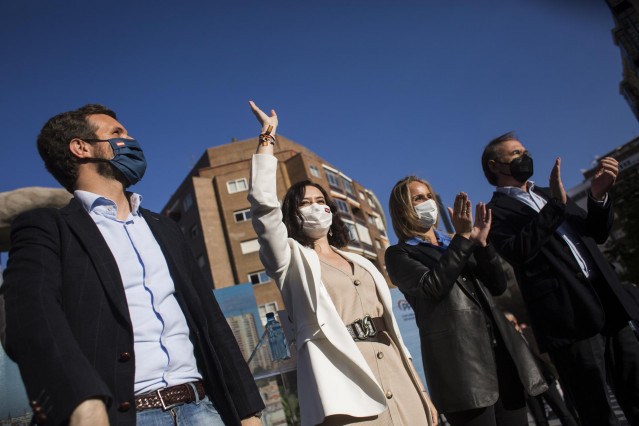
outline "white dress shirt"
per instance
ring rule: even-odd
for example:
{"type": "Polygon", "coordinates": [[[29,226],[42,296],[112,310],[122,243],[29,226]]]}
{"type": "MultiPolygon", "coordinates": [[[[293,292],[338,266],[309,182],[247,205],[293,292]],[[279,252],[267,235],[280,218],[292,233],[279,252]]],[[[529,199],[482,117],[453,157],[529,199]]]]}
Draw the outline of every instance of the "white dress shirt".
{"type": "Polygon", "coordinates": [[[147,393],[165,387],[199,380],[203,377],[198,372],[192,344],[189,338],[189,329],[183,313],[175,297],[175,287],[163,253],[148,225],[138,210],[142,197],[134,193],[130,197],[132,211],[124,221],[117,220],[117,203],[104,197],[89,192],[77,190],[73,194],[82,204],[99,229],[116,261],[124,287],[134,334],[135,374],[135,382],[134,391],[136,395],[147,393]]]}

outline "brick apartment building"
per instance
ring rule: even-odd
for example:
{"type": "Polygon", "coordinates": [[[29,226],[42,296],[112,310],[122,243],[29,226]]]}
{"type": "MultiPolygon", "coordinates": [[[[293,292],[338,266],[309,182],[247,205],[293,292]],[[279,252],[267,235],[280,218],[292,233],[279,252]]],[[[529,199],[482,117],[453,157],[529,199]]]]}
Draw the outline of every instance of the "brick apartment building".
{"type": "MultiPolygon", "coordinates": [[[[166,205],[162,212],[177,222],[188,239],[199,266],[216,289],[248,282],[252,282],[263,323],[267,312],[284,309],[283,302],[274,282],[266,275],[258,255],[259,246],[252,226],[247,198],[251,156],[256,151],[257,137],[207,149],[166,205]]],[[[323,186],[336,202],[340,215],[349,228],[351,237],[347,250],[363,255],[372,261],[387,278],[384,266],[384,252],[388,244],[386,222],[382,207],[373,193],[306,148],[282,136],[278,136],[275,154],[279,161],[277,178],[278,196],[281,201],[289,186],[306,178],[323,186]]]]}
{"type": "MultiPolygon", "coordinates": [[[[614,256],[610,256],[610,250],[617,245],[626,243],[627,234],[626,225],[630,218],[622,207],[628,197],[636,198],[636,184],[639,174],[639,138],[634,138],[628,142],[606,153],[600,157],[613,157],[619,162],[619,173],[616,182],[611,191],[613,195],[615,214],[615,219],[608,241],[601,247],[609,256],[609,260],[613,261],[619,272],[623,272],[624,268],[617,261],[614,256]]],[[[592,162],[590,169],[582,170],[584,178],[583,182],[567,190],[567,194],[581,207],[586,209],[588,195],[590,188],[590,182],[596,171],[596,162],[592,162]]],[[[633,210],[631,214],[636,214],[633,210]]]]}
{"type": "Polygon", "coordinates": [[[619,86],[620,92],[625,98],[637,119],[639,119],[639,0],[606,0],[607,3],[613,15],[615,26],[612,32],[615,44],[620,48],[623,70],[623,78],[619,86]]]}

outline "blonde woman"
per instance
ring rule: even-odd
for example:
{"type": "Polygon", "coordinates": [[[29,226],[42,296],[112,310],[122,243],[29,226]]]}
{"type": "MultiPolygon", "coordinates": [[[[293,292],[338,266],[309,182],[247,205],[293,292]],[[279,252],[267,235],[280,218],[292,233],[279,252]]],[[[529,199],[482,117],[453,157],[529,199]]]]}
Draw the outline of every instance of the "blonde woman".
{"type": "Polygon", "coordinates": [[[273,278],[281,291],[289,316],[294,324],[295,342],[298,354],[298,394],[303,425],[432,425],[437,415],[412,366],[410,355],[404,345],[392,312],[392,303],[387,283],[374,265],[360,255],[338,250],[348,242],[348,230],[335,213],[335,206],[321,185],[307,181],[299,182],[288,189],[280,209],[276,188],[278,161],[275,155],[277,145],[274,136],[278,123],[274,110],[268,116],[251,101],[251,107],[262,127],[258,149],[252,160],[249,196],[253,225],[258,235],[261,259],[269,276],[273,278]]]}
{"type": "Polygon", "coordinates": [[[393,226],[400,243],[388,248],[386,255],[386,267],[393,283],[399,287],[414,310],[419,328],[424,368],[431,397],[439,409],[453,426],[493,426],[498,425],[519,426],[527,424],[524,391],[536,395],[547,389],[544,380],[524,342],[499,312],[491,295],[499,295],[506,290],[506,277],[496,253],[486,240],[491,223],[491,213],[482,202],[476,206],[476,218],[473,224],[470,200],[465,193],[458,193],[453,208],[449,210],[456,234],[452,237],[436,229],[439,215],[434,192],[429,183],[412,175],[398,182],[392,190],[389,207],[393,226]]]}

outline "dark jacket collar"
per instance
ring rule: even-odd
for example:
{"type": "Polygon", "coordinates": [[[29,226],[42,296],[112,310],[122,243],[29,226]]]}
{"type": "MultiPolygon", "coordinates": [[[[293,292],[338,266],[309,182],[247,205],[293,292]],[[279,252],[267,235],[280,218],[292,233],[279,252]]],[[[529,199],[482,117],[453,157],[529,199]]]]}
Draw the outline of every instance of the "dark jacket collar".
{"type": "Polygon", "coordinates": [[[107,244],[95,223],[79,201],[73,198],[68,205],[60,209],[60,213],[71,231],[77,238],[84,248],[97,273],[106,293],[111,300],[118,311],[126,321],[130,324],[130,319],[127,302],[122,281],[117,264],[107,244]]]}

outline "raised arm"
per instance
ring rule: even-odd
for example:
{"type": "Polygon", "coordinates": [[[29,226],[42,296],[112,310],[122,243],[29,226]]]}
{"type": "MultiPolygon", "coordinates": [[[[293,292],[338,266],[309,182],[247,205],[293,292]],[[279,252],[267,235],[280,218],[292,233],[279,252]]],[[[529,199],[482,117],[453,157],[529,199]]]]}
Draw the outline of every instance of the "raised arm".
{"type": "Polygon", "coordinates": [[[262,154],[273,155],[274,151],[275,139],[276,130],[278,126],[278,118],[276,112],[272,109],[270,113],[270,116],[263,112],[253,101],[248,101],[253,112],[261,126],[261,131],[257,150],[256,154],[262,154]]]}
{"type": "Polygon", "coordinates": [[[291,256],[286,227],[282,221],[282,214],[276,188],[277,160],[274,154],[274,135],[278,125],[277,114],[272,109],[270,117],[259,109],[254,102],[250,101],[251,108],[260,123],[262,130],[256,154],[252,158],[248,200],[251,205],[252,224],[257,234],[260,247],[260,258],[268,275],[274,279],[282,291],[285,275],[291,256]]]}
{"type": "Polygon", "coordinates": [[[492,223],[492,213],[483,202],[479,202],[476,207],[475,221],[470,238],[476,245],[474,252],[474,256],[476,261],[475,273],[482,282],[488,288],[492,295],[496,296],[501,294],[507,289],[507,283],[506,274],[498,255],[493,246],[487,243],[488,236],[492,223]]]}
{"type": "Polygon", "coordinates": [[[587,204],[587,220],[585,232],[594,239],[597,244],[603,244],[608,237],[614,220],[614,214],[609,194],[609,190],[615,182],[619,171],[617,160],[611,157],[605,157],[600,159],[594,176],[591,181],[591,189],[587,204]]]}
{"type": "MultiPolygon", "coordinates": [[[[493,214],[493,223],[489,235],[489,239],[501,256],[513,265],[523,265],[533,260],[565,219],[567,198],[562,183],[560,173],[561,159],[557,158],[550,175],[549,182],[551,197],[539,213],[532,216],[529,222],[522,227],[513,221],[508,211],[498,208],[499,200],[494,203],[493,214]]],[[[496,193],[495,197],[508,197],[505,195],[496,193]]]]}

